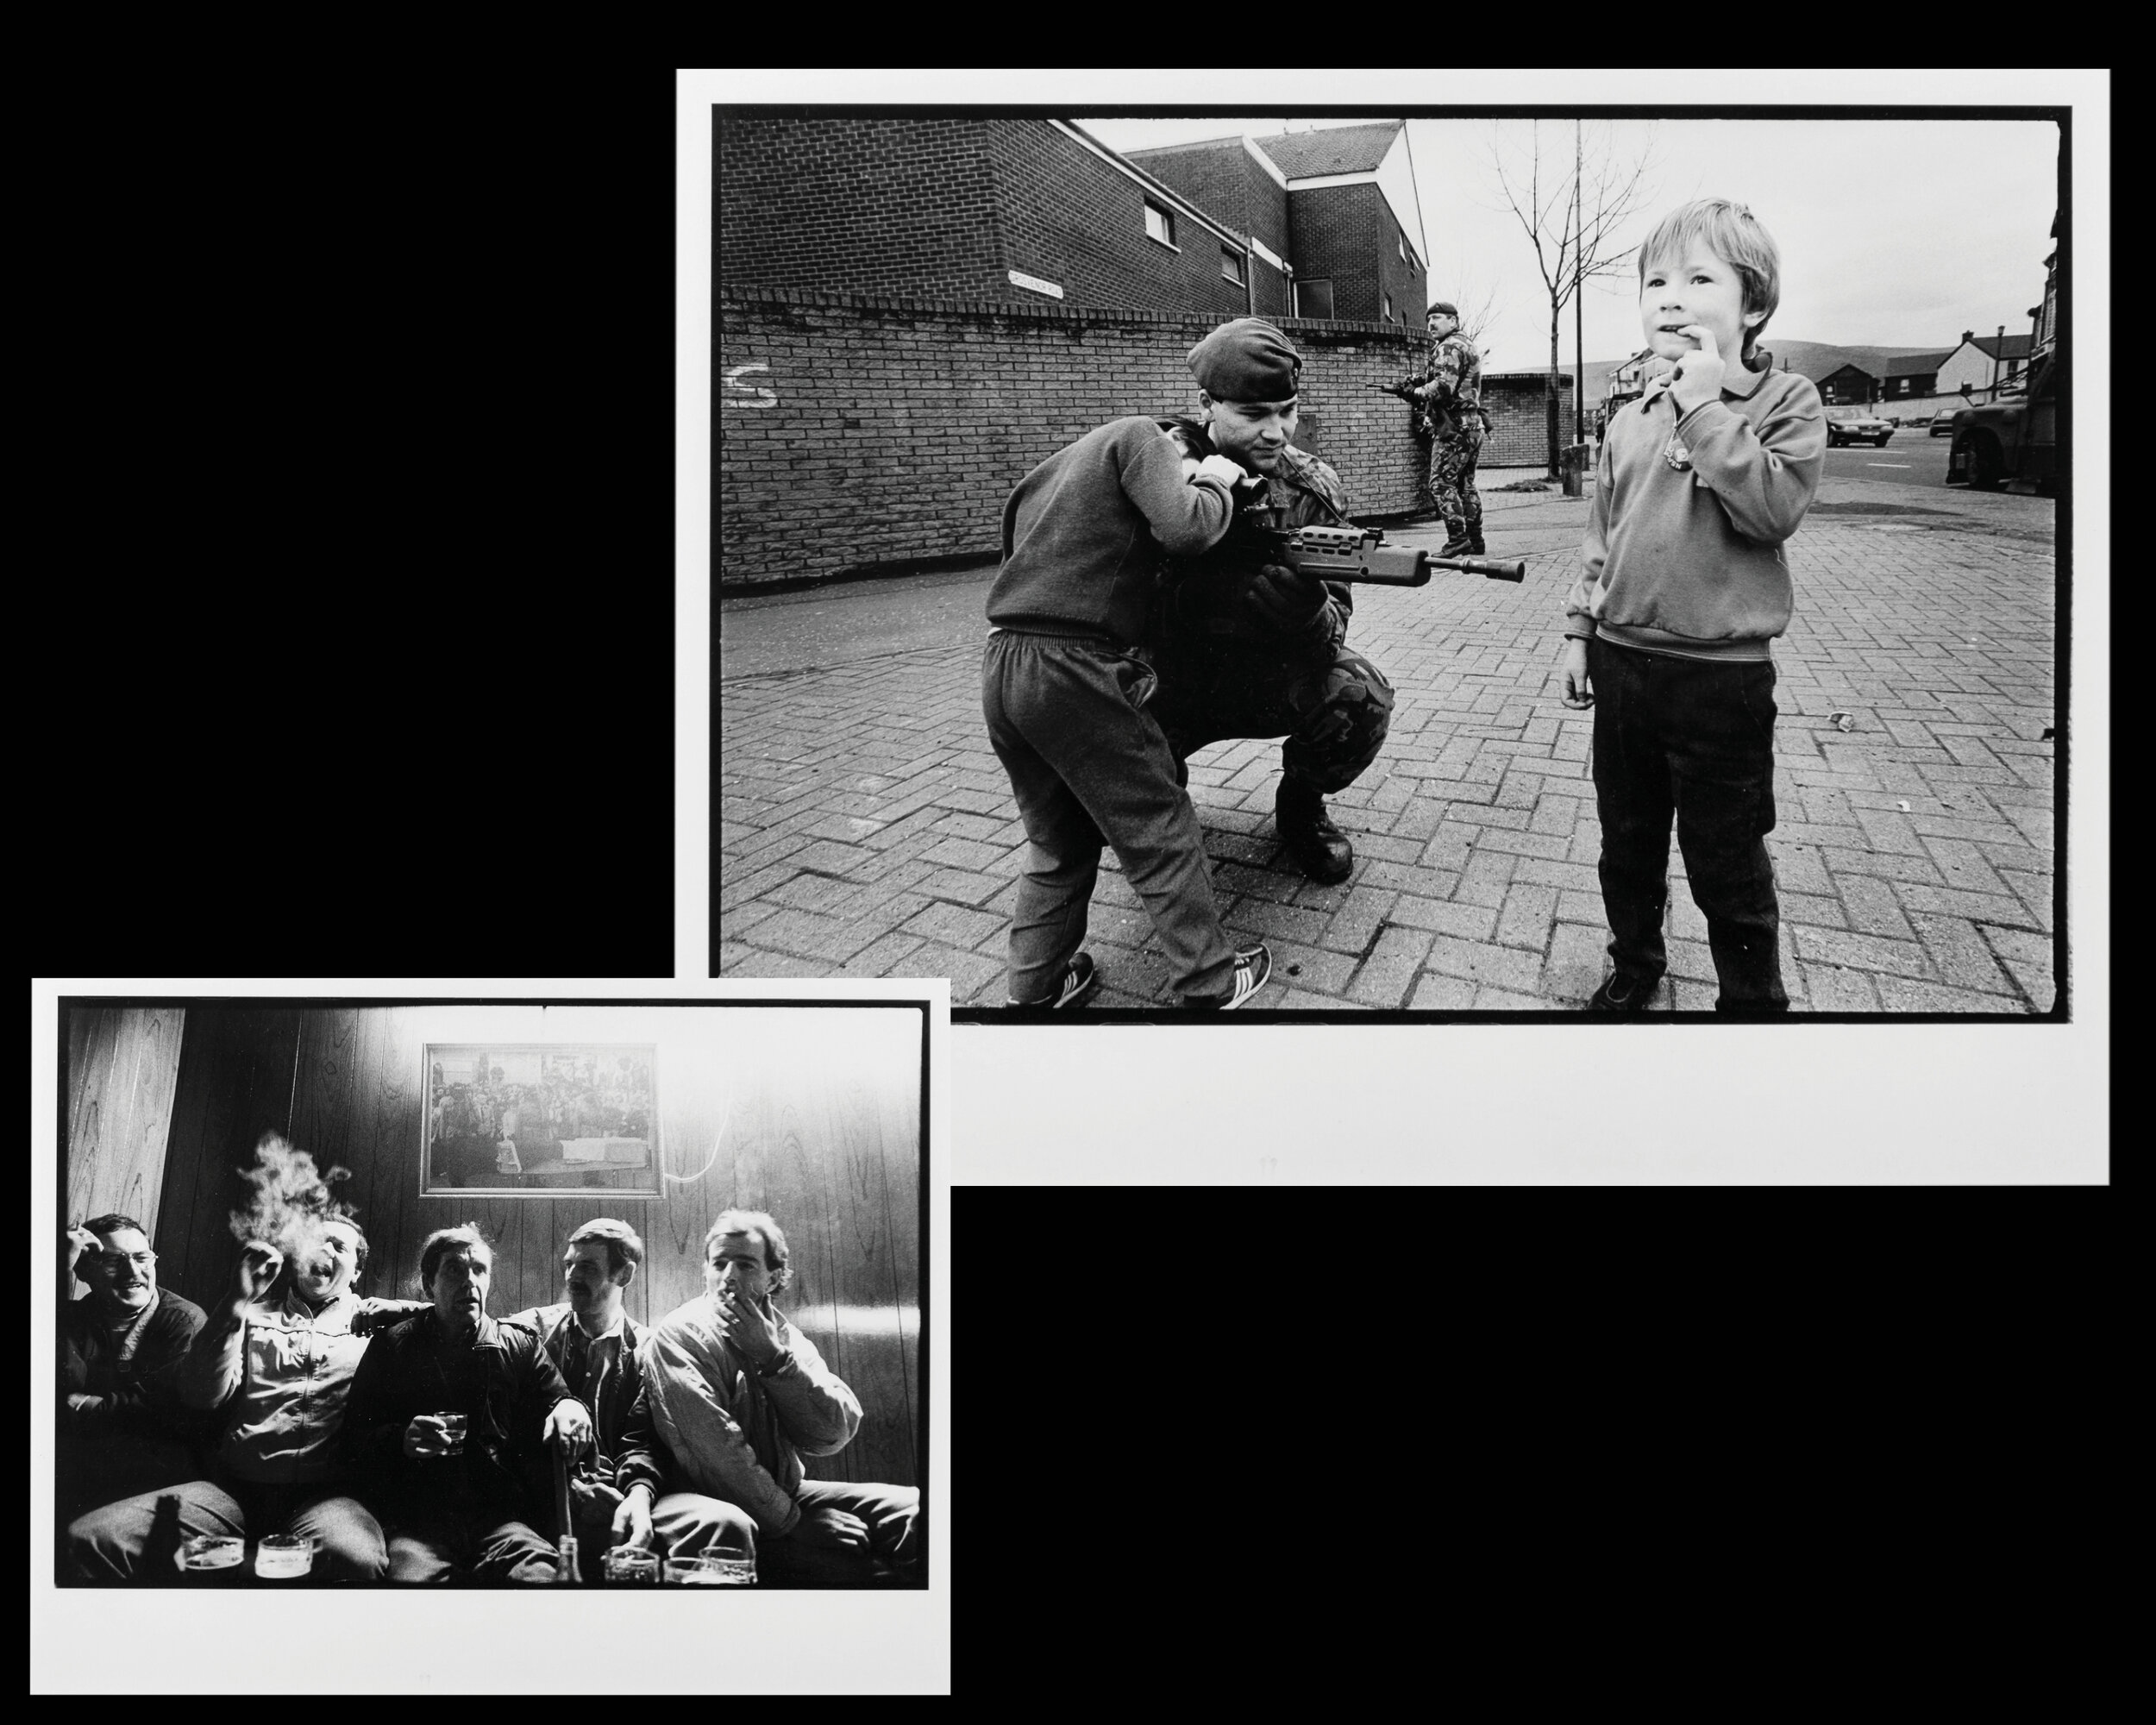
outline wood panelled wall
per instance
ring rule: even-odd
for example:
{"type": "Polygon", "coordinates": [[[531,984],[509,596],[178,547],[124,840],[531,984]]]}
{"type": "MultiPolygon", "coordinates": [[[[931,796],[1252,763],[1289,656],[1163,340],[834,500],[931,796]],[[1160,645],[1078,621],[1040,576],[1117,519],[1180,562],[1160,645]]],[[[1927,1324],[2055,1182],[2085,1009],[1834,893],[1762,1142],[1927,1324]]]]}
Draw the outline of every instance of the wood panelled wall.
{"type": "Polygon", "coordinates": [[[190,1007],[179,1062],[156,1241],[164,1283],[206,1307],[224,1296],[237,1249],[226,1220],[245,1195],[236,1173],[264,1131],[281,1131],[320,1164],[352,1170],[340,1192],[358,1208],[371,1248],[361,1292],[416,1298],[419,1245],[433,1229],[475,1220],[498,1244],[489,1310],[497,1316],[561,1298],[561,1258],[568,1233],[593,1216],[614,1215],[633,1225],[646,1242],[647,1263],[626,1301],[632,1319],[647,1324],[702,1292],[701,1243],[711,1218],[729,1206],[768,1210],[787,1233],[794,1283],[778,1302],[862,1401],[863,1428],[845,1452],[806,1461],[811,1477],[919,1484],[920,1087],[924,1016],[918,1007],[795,1008],[696,1005],[669,1007],[190,1007]],[[660,1163],[670,1174],[663,1197],[513,1198],[420,1195],[423,1044],[475,1040],[647,1040],[659,1044],[660,1163]]]}
{"type": "Polygon", "coordinates": [[[133,1216],[154,1237],[157,1231],[167,1134],[180,1056],[185,1013],[180,1007],[147,1008],[74,1007],[68,1010],[66,1080],[70,1158],[66,1191],[68,1224],[114,1212],[133,1216]]]}

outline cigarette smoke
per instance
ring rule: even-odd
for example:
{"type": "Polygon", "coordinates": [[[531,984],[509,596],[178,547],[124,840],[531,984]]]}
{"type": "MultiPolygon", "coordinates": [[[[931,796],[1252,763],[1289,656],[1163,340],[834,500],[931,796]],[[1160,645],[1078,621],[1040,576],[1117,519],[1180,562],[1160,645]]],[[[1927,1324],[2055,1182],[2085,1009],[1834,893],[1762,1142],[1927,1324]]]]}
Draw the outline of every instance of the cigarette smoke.
{"type": "Polygon", "coordinates": [[[348,1219],[351,1211],[335,1198],[333,1185],[351,1178],[348,1170],[335,1166],[320,1174],[311,1156],[273,1132],[265,1134],[255,1148],[256,1167],[237,1170],[253,1190],[247,1207],[229,1213],[229,1226],[241,1245],[258,1240],[268,1243],[283,1254],[288,1264],[301,1261],[319,1246],[329,1222],[348,1219]]]}

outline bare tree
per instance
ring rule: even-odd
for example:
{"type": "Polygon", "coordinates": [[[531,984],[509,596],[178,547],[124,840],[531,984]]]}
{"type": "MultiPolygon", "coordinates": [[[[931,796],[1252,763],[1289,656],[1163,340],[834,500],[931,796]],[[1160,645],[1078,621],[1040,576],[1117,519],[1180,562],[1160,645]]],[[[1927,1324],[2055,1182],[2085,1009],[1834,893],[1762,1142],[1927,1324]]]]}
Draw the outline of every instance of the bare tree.
{"type": "Polygon", "coordinates": [[[1620,153],[1611,125],[1573,122],[1572,160],[1565,163],[1555,136],[1546,146],[1536,122],[1530,122],[1524,153],[1518,141],[1515,125],[1509,163],[1505,128],[1495,122],[1487,166],[1533,248],[1550,306],[1550,361],[1547,411],[1548,463],[1551,477],[1557,473],[1560,320],[1564,307],[1576,302],[1585,281],[1621,271],[1637,247],[1631,232],[1651,189],[1652,131],[1629,159],[1620,153]]]}

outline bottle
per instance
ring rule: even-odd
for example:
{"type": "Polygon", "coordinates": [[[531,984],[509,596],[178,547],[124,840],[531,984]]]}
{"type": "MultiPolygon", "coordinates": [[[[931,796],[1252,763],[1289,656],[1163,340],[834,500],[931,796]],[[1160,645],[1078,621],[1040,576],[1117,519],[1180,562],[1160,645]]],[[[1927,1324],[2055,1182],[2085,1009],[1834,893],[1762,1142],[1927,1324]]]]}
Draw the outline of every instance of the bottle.
{"type": "Polygon", "coordinates": [[[564,1535],[560,1541],[556,1579],[557,1584],[575,1584],[580,1581],[578,1541],[573,1535],[564,1535]]]}

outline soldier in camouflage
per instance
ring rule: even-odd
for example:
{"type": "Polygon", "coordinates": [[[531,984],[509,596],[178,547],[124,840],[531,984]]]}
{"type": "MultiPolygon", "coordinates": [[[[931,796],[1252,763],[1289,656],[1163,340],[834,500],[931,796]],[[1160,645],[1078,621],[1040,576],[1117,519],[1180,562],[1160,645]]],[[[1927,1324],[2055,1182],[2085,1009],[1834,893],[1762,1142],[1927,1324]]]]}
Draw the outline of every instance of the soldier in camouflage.
{"type": "MultiPolygon", "coordinates": [[[[1326,812],[1323,797],[1345,788],[1375,761],[1387,734],[1395,693],[1382,671],[1344,644],[1353,603],[1351,587],[1316,580],[1272,563],[1235,530],[1202,556],[1163,561],[1149,641],[1160,685],[1151,707],[1182,772],[1188,755],[1214,740],[1285,735],[1275,829],[1290,856],[1310,878],[1326,884],[1345,880],[1353,869],[1352,846],[1326,812]]],[[[1278,330],[1257,319],[1225,324],[1192,353],[1192,370],[1223,393],[1199,392],[1203,418],[1160,422],[1192,464],[1211,454],[1227,455],[1256,477],[1238,491],[1238,515],[1275,529],[1336,524],[1346,518],[1347,498],[1334,469],[1287,442],[1295,428],[1296,398],[1260,402],[1239,399],[1233,344],[1244,338],[1293,353],[1278,330]],[[1208,355],[1208,348],[1223,344],[1227,356],[1208,355]]]]}
{"type": "Polygon", "coordinates": [[[1448,539],[1439,555],[1483,555],[1481,505],[1473,479],[1488,421],[1479,402],[1481,361],[1473,343],[1460,334],[1457,312],[1449,302],[1437,301],[1428,308],[1427,326],[1434,345],[1428,367],[1391,386],[1416,404],[1416,429],[1431,439],[1430,478],[1433,501],[1448,530],[1448,539]]]}

